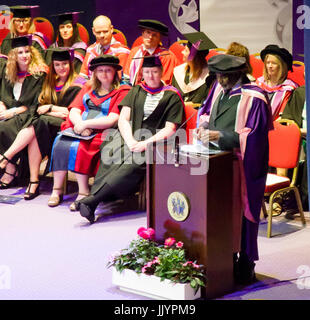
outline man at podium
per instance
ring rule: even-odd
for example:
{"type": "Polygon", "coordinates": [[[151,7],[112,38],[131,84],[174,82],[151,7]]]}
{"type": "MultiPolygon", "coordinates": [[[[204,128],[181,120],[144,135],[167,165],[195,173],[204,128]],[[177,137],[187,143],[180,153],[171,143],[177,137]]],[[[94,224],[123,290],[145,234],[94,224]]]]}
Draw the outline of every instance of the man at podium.
{"type": "Polygon", "coordinates": [[[242,209],[242,213],[235,210],[233,219],[235,238],[239,238],[238,247],[234,246],[234,268],[236,281],[243,284],[247,284],[255,281],[254,261],[258,259],[258,249],[257,242],[260,213],[264,192],[268,166],[269,147],[268,142],[268,131],[272,125],[268,99],[260,88],[250,82],[246,75],[247,70],[245,58],[224,54],[211,57],[208,62],[209,70],[216,74],[217,80],[199,112],[198,121],[197,138],[205,144],[211,143],[217,145],[220,150],[234,150],[237,157],[240,176],[233,181],[239,181],[233,188],[238,191],[242,209]],[[239,218],[239,230],[235,221],[239,218]]]}

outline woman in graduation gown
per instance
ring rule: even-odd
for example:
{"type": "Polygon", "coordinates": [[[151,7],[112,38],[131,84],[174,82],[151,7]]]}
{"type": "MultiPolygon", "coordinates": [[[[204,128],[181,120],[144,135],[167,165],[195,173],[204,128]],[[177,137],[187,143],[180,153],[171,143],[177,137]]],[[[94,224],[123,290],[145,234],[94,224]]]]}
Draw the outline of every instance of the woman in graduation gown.
{"type": "MultiPolygon", "coordinates": [[[[86,52],[87,44],[81,40],[79,33],[77,24],[78,16],[78,11],[73,13],[65,13],[57,15],[58,17],[58,29],[56,37],[56,41],[49,47],[51,48],[64,47],[68,47],[74,50],[74,68],[76,73],[79,74],[86,52]]],[[[51,51],[47,50],[46,53],[46,61],[49,63],[51,59],[51,51]]]]}
{"type": "Polygon", "coordinates": [[[20,157],[20,154],[17,154],[10,160],[3,156],[4,152],[9,148],[14,141],[18,133],[31,119],[35,113],[38,97],[41,91],[43,82],[48,68],[44,62],[38,50],[31,46],[30,37],[19,37],[12,39],[12,49],[9,54],[6,66],[3,72],[0,90],[0,170],[4,172],[0,180],[0,189],[11,187],[16,180],[14,179],[17,175],[16,162],[20,157]]]}
{"type": "MultiPolygon", "coordinates": [[[[110,55],[102,55],[93,59],[90,64],[90,70],[94,71],[91,80],[91,85],[87,84],[81,91],[74,101],[69,106],[69,115],[61,127],[63,133],[56,137],[53,146],[51,162],[51,169],[54,179],[53,192],[47,204],[51,207],[55,207],[63,200],[63,184],[64,178],[68,170],[73,171],[77,179],[79,190],[77,201],[89,194],[88,178],[95,175],[99,167],[100,147],[103,137],[103,131],[116,125],[119,117],[118,105],[126,95],[130,88],[128,85],[120,86],[118,73],[122,68],[117,57],[110,55]],[[74,137],[65,135],[69,130],[76,135],[74,137]],[[91,139],[87,139],[92,135],[94,135],[91,139]]],[[[75,211],[77,202],[73,202],[70,207],[70,210],[75,211]]]]}
{"type": "Polygon", "coordinates": [[[295,89],[299,86],[291,80],[287,79],[288,71],[292,71],[292,63],[293,59],[291,54],[287,50],[276,45],[268,45],[262,50],[260,54],[262,61],[264,61],[264,67],[263,76],[257,79],[256,84],[262,88],[267,94],[269,98],[272,112],[273,120],[276,120],[283,111],[294,89],[295,89]]]}
{"type": "Polygon", "coordinates": [[[206,98],[212,83],[215,77],[209,76],[208,63],[207,65],[206,57],[209,52],[209,48],[216,47],[216,45],[202,32],[193,32],[195,33],[184,34],[185,38],[189,41],[182,52],[184,61],[184,63],[174,68],[172,84],[175,87],[181,92],[183,99],[186,104],[195,107],[199,107],[206,98]]]}
{"type": "Polygon", "coordinates": [[[11,46],[12,42],[11,39],[22,36],[31,35],[32,37],[32,46],[36,48],[40,52],[43,58],[48,45],[48,39],[41,33],[36,31],[32,16],[34,15],[34,11],[39,7],[37,6],[15,6],[10,8],[13,14],[9,27],[10,31],[7,35],[3,40],[0,49],[1,53],[7,56],[12,48],[11,46]]]}
{"type": "Polygon", "coordinates": [[[15,140],[8,150],[3,155],[6,163],[22,150],[27,147],[28,153],[28,158],[30,173],[30,180],[29,185],[24,195],[24,200],[30,200],[39,195],[39,172],[42,159],[46,156],[50,157],[53,142],[62,123],[69,113],[67,108],[81,89],[85,81],[74,72],[73,64],[71,54],[68,49],[56,48],[52,50],[51,63],[49,67],[49,72],[43,84],[43,87],[38,99],[39,106],[36,113],[31,121],[29,121],[29,126],[22,129],[18,134],[15,140]]]}
{"type": "Polygon", "coordinates": [[[101,146],[101,159],[100,166],[91,190],[91,195],[85,198],[80,201],[80,214],[92,223],[95,219],[94,213],[97,206],[100,202],[104,202],[134,194],[138,190],[140,183],[144,178],[146,167],[144,159],[147,144],[164,139],[174,134],[178,125],[181,123],[184,115],[184,108],[182,99],[179,93],[174,87],[165,85],[161,82],[162,70],[162,65],[158,57],[151,56],[144,58],[142,71],[144,82],[132,88],[119,106],[122,107],[118,124],[119,129],[109,138],[113,138],[110,143],[107,137],[101,146]]]}

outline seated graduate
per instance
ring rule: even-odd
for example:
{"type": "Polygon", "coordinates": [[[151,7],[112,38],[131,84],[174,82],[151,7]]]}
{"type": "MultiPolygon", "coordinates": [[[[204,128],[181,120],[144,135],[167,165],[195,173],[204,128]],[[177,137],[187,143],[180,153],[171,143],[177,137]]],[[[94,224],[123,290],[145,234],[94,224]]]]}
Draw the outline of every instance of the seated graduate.
{"type": "Polygon", "coordinates": [[[133,87],[128,94],[119,105],[121,109],[120,117],[118,123],[119,130],[115,131],[110,142],[106,139],[101,146],[101,160],[99,169],[96,175],[94,183],[91,190],[91,195],[80,200],[80,214],[92,223],[95,219],[95,210],[99,203],[110,201],[132,195],[138,190],[139,186],[145,175],[146,169],[145,156],[146,145],[169,137],[175,133],[177,127],[182,121],[184,114],[184,108],[182,99],[179,93],[174,87],[165,85],[161,80],[163,69],[159,56],[152,56],[143,58],[142,73],[144,81],[140,84],[133,87]]]}
{"type": "Polygon", "coordinates": [[[10,51],[12,49],[11,44],[12,44],[11,39],[17,37],[31,35],[32,37],[32,46],[36,48],[44,58],[44,53],[48,46],[47,40],[42,33],[37,32],[34,24],[33,19],[36,15],[36,14],[40,6],[14,6],[10,8],[13,14],[13,16],[10,22],[9,27],[10,31],[4,39],[3,39],[0,50],[2,54],[7,55],[10,51]]]}
{"type": "Polygon", "coordinates": [[[52,61],[49,67],[49,72],[44,81],[42,89],[38,99],[39,106],[36,113],[33,117],[33,121],[28,121],[28,125],[19,132],[14,142],[3,155],[3,164],[7,163],[18,153],[26,147],[28,151],[28,158],[30,173],[30,180],[29,185],[24,195],[24,200],[32,200],[40,194],[39,189],[39,172],[42,159],[46,156],[50,157],[53,142],[60,128],[60,126],[69,113],[67,108],[81,89],[85,81],[82,79],[77,79],[77,75],[74,71],[72,57],[68,49],[56,48],[52,50],[51,57],[52,61]]]}
{"type": "MultiPolygon", "coordinates": [[[[100,150],[99,148],[104,138],[103,131],[108,128],[114,127],[117,123],[119,116],[118,106],[130,89],[128,85],[120,85],[118,73],[122,68],[117,57],[110,55],[103,55],[95,58],[90,62],[90,70],[92,71],[91,86],[86,84],[74,101],[70,104],[69,109],[70,113],[66,120],[61,126],[62,131],[66,131],[66,129],[73,129],[74,137],[69,137],[62,134],[58,135],[55,140],[53,146],[50,169],[53,173],[54,182],[52,194],[48,202],[49,207],[56,207],[63,201],[63,182],[68,170],[74,172],[77,180],[79,189],[78,200],[88,195],[89,191],[88,180],[90,176],[95,176],[99,166],[100,150]],[[91,139],[83,139],[95,134],[91,139]]],[[[70,210],[75,211],[78,202],[73,202],[70,207],[70,210]]]]}
{"type": "Polygon", "coordinates": [[[263,76],[257,79],[256,83],[267,93],[270,102],[273,118],[275,121],[278,118],[280,113],[282,113],[289,98],[292,93],[292,91],[298,87],[296,83],[289,79],[287,79],[288,71],[293,71],[292,66],[293,58],[286,48],[281,48],[276,45],[268,45],[262,50],[260,54],[261,58],[264,62],[264,67],[263,76]]]}
{"type": "Polygon", "coordinates": [[[172,83],[173,86],[177,88],[180,92],[186,105],[191,105],[194,107],[200,107],[201,103],[205,100],[207,96],[214,77],[210,76],[206,57],[208,54],[210,48],[216,48],[216,45],[202,32],[195,32],[193,33],[184,34],[184,37],[189,41],[182,52],[184,61],[184,63],[174,68],[172,83]]]}
{"type": "MultiPolygon", "coordinates": [[[[86,52],[87,44],[81,40],[77,24],[79,15],[79,12],[73,12],[71,13],[65,13],[57,15],[58,19],[58,25],[57,29],[56,40],[50,47],[51,48],[63,47],[67,47],[72,49],[74,53],[74,59],[73,61],[75,73],[79,74],[86,52]]],[[[46,56],[45,58],[48,64],[51,60],[51,51],[46,51],[46,56]]]]}
{"type": "Polygon", "coordinates": [[[20,158],[21,154],[16,154],[13,158],[9,159],[2,154],[11,146],[20,130],[26,126],[36,111],[38,97],[41,91],[43,82],[48,68],[44,62],[38,50],[31,46],[31,37],[19,37],[11,39],[12,45],[12,49],[9,53],[6,67],[3,71],[0,92],[0,162],[0,167],[1,171],[5,171],[2,176],[0,182],[0,189],[5,189],[11,187],[16,181],[17,172],[16,165],[16,161],[20,158]]]}
{"type": "Polygon", "coordinates": [[[236,153],[241,162],[235,161],[234,166],[234,181],[240,181],[232,190],[234,197],[239,198],[240,204],[234,203],[233,221],[234,239],[234,264],[236,281],[245,284],[255,281],[254,261],[259,259],[257,241],[260,214],[268,169],[269,148],[268,141],[268,132],[272,125],[271,111],[268,104],[268,100],[263,90],[249,81],[246,76],[247,68],[245,58],[224,54],[210,57],[208,64],[210,72],[216,73],[218,82],[212,88],[198,115],[200,123],[198,130],[198,138],[207,145],[210,141],[217,142],[221,150],[232,150],[236,148],[236,153]],[[246,196],[241,197],[241,189],[246,196]]]}

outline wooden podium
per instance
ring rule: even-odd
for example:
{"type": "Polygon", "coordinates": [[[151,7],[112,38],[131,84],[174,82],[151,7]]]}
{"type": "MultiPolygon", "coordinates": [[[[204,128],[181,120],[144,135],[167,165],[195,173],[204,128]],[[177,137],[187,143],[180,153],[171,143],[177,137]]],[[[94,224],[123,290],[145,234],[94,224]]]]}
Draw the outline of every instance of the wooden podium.
{"type": "Polygon", "coordinates": [[[222,152],[208,157],[187,155],[180,154],[178,167],[174,163],[175,156],[171,151],[171,146],[163,145],[148,151],[148,156],[153,156],[147,167],[147,210],[148,226],[155,229],[157,241],[161,241],[168,237],[175,237],[177,241],[182,241],[191,259],[205,266],[207,278],[207,284],[203,294],[203,298],[213,298],[218,297],[233,291],[233,256],[232,233],[232,200],[233,178],[233,154],[229,152],[222,152]],[[168,197],[174,192],[179,192],[185,195],[190,208],[188,217],[183,221],[178,221],[170,215],[167,205],[168,197]],[[204,168],[209,165],[207,172],[204,168]],[[199,173],[199,167],[202,168],[200,174],[199,173]]]}

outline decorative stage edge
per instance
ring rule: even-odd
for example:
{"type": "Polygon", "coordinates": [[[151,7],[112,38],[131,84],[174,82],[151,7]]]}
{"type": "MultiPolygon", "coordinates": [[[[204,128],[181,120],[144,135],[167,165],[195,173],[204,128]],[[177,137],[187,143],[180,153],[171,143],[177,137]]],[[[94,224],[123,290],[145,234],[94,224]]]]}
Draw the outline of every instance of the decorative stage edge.
{"type": "Polygon", "coordinates": [[[138,274],[132,270],[126,269],[120,273],[113,266],[112,279],[112,283],[117,286],[118,286],[120,290],[137,294],[145,296],[153,299],[160,300],[193,300],[197,299],[201,297],[201,289],[200,287],[195,295],[194,290],[190,285],[190,283],[176,283],[166,279],[162,282],[160,278],[153,275],[138,274]]]}

